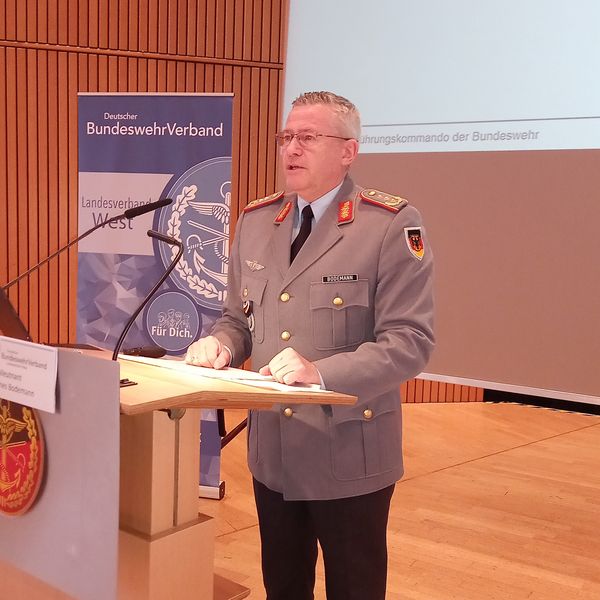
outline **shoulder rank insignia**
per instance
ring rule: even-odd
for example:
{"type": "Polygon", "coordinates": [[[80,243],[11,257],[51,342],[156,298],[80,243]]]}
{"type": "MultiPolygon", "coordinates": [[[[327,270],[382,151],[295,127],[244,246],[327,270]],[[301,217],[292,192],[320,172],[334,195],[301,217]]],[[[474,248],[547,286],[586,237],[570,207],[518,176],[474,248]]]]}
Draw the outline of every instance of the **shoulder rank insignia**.
{"type": "Polygon", "coordinates": [[[409,203],[406,199],[373,189],[365,189],[360,194],[361,199],[367,202],[381,207],[393,212],[398,212],[405,207],[409,203]]]}
{"type": "Polygon", "coordinates": [[[266,206],[271,204],[281,199],[284,195],[284,191],[280,191],[263,198],[254,200],[247,204],[247,206],[242,210],[245,212],[249,212],[258,208],[266,206]]]}

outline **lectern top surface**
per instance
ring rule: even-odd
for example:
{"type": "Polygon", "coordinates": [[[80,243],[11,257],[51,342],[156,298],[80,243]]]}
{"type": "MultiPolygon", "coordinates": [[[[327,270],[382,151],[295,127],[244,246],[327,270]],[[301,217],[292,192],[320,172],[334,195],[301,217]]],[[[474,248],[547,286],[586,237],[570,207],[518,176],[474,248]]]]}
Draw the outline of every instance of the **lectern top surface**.
{"type": "Polygon", "coordinates": [[[155,366],[122,360],[120,364],[121,368],[121,378],[128,378],[138,384],[121,389],[121,412],[128,414],[137,414],[163,408],[269,408],[277,403],[354,404],[357,397],[334,392],[310,391],[299,391],[287,392],[257,388],[239,383],[173,371],[155,366]]]}

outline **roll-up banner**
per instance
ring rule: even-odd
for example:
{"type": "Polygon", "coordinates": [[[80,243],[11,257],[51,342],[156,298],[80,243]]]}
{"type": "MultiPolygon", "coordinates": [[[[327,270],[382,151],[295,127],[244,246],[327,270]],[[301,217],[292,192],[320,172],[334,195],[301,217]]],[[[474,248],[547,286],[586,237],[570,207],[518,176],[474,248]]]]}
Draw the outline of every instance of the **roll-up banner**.
{"type": "MultiPolygon", "coordinates": [[[[77,306],[77,341],[113,349],[128,319],[165,271],[176,251],[170,245],[147,236],[147,230],[152,229],[181,240],[185,248],[184,254],[170,277],[147,305],[130,330],[123,344],[123,349],[153,345],[161,346],[170,355],[183,355],[192,342],[207,334],[220,312],[226,293],[229,247],[232,128],[232,95],[208,94],[82,94],[78,97],[79,121],[79,234],[129,209],[165,198],[173,199],[171,205],[131,220],[124,218],[101,227],[79,244],[77,306]]],[[[214,410],[202,411],[200,485],[218,488],[220,483],[220,441],[214,410]]]]}

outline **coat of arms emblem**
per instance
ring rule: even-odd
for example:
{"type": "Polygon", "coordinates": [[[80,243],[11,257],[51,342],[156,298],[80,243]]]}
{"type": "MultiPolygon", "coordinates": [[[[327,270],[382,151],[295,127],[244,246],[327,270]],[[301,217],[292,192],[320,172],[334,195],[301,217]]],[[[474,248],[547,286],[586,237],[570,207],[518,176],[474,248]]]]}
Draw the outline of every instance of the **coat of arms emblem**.
{"type": "MultiPolygon", "coordinates": [[[[192,296],[199,305],[219,311],[226,296],[227,278],[229,259],[230,214],[231,184],[230,180],[231,160],[228,156],[209,160],[194,166],[183,174],[165,195],[174,199],[171,209],[162,211],[160,217],[160,229],[183,242],[185,247],[184,255],[177,265],[171,279],[178,287],[192,296]]],[[[174,257],[173,248],[161,248],[160,252],[166,265],[174,257]]]]}
{"type": "Polygon", "coordinates": [[[41,425],[34,410],[22,405],[0,399],[0,514],[16,516],[25,513],[34,503],[38,493],[42,479],[44,463],[44,445],[41,425]]]}

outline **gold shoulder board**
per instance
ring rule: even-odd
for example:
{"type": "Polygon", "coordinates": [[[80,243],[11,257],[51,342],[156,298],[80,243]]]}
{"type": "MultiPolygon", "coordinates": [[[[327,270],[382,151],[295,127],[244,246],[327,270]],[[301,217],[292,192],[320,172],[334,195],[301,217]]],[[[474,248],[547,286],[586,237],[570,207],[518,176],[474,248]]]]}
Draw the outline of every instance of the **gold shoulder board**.
{"type": "Polygon", "coordinates": [[[367,202],[386,209],[396,213],[408,205],[408,201],[402,197],[391,195],[375,189],[364,189],[360,194],[361,199],[367,202]]]}
{"type": "Polygon", "coordinates": [[[247,204],[245,208],[244,207],[244,212],[249,212],[258,208],[269,205],[281,199],[284,195],[284,191],[279,191],[266,197],[254,200],[247,204]]]}

